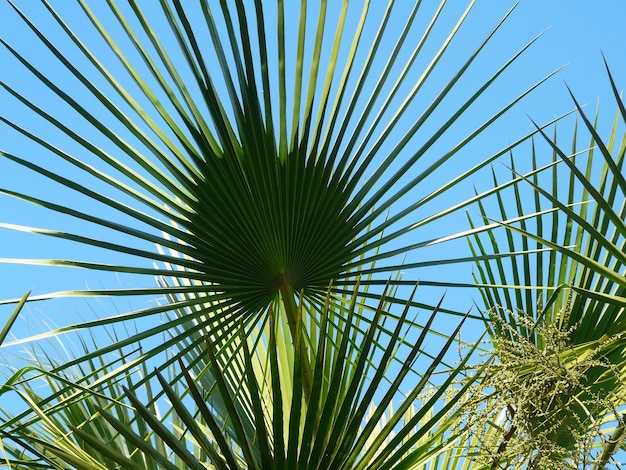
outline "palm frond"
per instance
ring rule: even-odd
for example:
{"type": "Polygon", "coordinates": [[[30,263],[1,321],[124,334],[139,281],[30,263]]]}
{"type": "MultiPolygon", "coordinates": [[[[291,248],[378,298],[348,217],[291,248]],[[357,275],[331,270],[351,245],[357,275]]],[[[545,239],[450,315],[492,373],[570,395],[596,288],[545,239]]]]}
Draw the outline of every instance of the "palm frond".
{"type": "MultiPolygon", "coordinates": [[[[431,99],[423,89],[469,20],[471,2],[431,54],[426,48],[440,41],[439,20],[447,11],[443,3],[430,13],[418,1],[399,29],[395,23],[404,10],[391,2],[379,18],[366,2],[360,12],[344,4],[334,17],[324,1],[316,13],[304,3],[298,8],[279,3],[274,11],[261,2],[214,7],[184,5],[162,1],[160,10],[145,12],[133,1],[128,9],[110,2],[108,12],[95,12],[86,1],[79,4],[93,33],[82,35],[49,3],[44,4],[51,21],[92,69],[80,67],[26,14],[13,5],[16,14],[45,50],[89,98],[83,99],[49,77],[14,46],[4,41],[5,51],[68,109],[81,116],[81,127],[32,100],[28,91],[2,81],[4,91],[56,131],[54,138],[41,138],[9,115],[1,118],[7,128],[37,144],[51,157],[70,166],[68,176],[25,155],[4,151],[3,158],[73,192],[76,198],[105,209],[107,216],[5,187],[2,194],[86,223],[86,233],[2,223],[2,227],[69,241],[106,253],[109,263],[67,259],[44,260],[5,258],[4,262],[36,264],[133,275],[142,288],[51,293],[30,297],[40,299],[87,295],[124,297],[155,296],[155,289],[138,278],[164,275],[164,266],[197,283],[177,285],[180,294],[204,290],[215,304],[200,311],[225,329],[235,321],[253,322],[283,288],[283,297],[302,292],[308,301],[322,302],[330,279],[339,293],[353,285],[356,272],[376,262],[368,283],[381,289],[409,251],[443,242],[449,234],[403,243],[421,233],[433,234],[426,227],[474,202],[474,198],[459,201],[449,210],[429,209],[433,197],[441,198],[507,150],[496,152],[431,193],[420,194],[419,188],[493,122],[534,88],[526,90],[494,111],[491,117],[437,159],[429,152],[476,104],[486,90],[535,40],[531,41],[449,112],[442,112],[444,99],[460,86],[476,58],[512,11],[508,12],[431,99]],[[96,50],[95,44],[106,46],[124,67],[112,69],[96,50]],[[89,159],[63,149],[64,143],[88,153],[89,159]],[[297,13],[301,20],[291,26],[284,16],[297,13]],[[429,98],[431,102],[415,117],[415,107],[429,98]],[[410,58],[400,72],[395,71],[407,52],[410,58]],[[389,49],[382,46],[395,36],[399,40],[389,49]],[[418,70],[422,71],[412,87],[406,87],[418,70]],[[309,31],[317,13],[315,33],[309,31]],[[112,35],[107,29],[116,27],[120,34],[112,35]],[[402,99],[393,116],[388,112],[402,99]],[[295,51],[285,38],[294,38],[295,51]],[[400,140],[394,136],[408,128],[400,140]],[[156,243],[166,251],[153,250],[156,243]]],[[[105,321],[110,323],[159,313],[158,308],[135,311],[105,321]]],[[[94,327],[88,322],[68,329],[94,327]]],[[[171,326],[165,323],[155,335],[171,326]]]]}
{"type": "MultiPolygon", "coordinates": [[[[581,361],[594,361],[585,372],[585,383],[576,399],[585,404],[593,397],[612,397],[600,414],[611,414],[626,403],[623,384],[625,370],[623,333],[626,328],[626,260],[624,256],[626,239],[626,196],[623,171],[626,142],[623,127],[626,122],[623,102],[609,71],[609,78],[614,91],[618,110],[608,139],[602,138],[598,127],[599,111],[592,121],[573,97],[583,127],[575,126],[570,150],[564,150],[555,131],[552,137],[543,130],[539,130],[552,155],[553,165],[541,168],[536,164],[540,157],[536,145],[532,146],[532,170],[523,176],[516,170],[512,159],[511,169],[517,181],[512,188],[518,204],[515,215],[521,218],[516,223],[500,199],[500,223],[508,229],[503,248],[495,237],[486,242],[477,236],[471,241],[475,253],[485,255],[487,245],[496,253],[514,251],[522,253],[518,258],[501,258],[479,262],[477,279],[482,286],[484,300],[491,318],[490,329],[493,338],[500,341],[513,340],[519,335],[546,353],[553,347],[545,335],[538,335],[539,329],[547,327],[567,334],[559,360],[567,370],[574,370],[581,361]],[[519,322],[520,313],[531,316],[532,322],[519,322]],[[533,215],[523,206],[525,201],[531,201],[533,215]],[[587,134],[589,140],[581,151],[578,147],[587,134]],[[550,251],[528,251],[534,248],[548,247],[550,251]]],[[[593,430],[598,425],[587,418],[585,409],[579,409],[577,418],[583,429],[593,430]]],[[[563,435],[554,439],[562,444],[567,437],[563,435]]],[[[483,207],[482,213],[486,218],[489,214],[483,207]]]]}

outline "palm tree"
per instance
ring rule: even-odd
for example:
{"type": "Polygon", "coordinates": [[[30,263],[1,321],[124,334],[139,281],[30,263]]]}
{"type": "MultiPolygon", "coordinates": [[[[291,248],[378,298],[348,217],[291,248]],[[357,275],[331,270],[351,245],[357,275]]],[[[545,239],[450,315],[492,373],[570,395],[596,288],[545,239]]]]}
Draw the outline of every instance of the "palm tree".
{"type": "Polygon", "coordinates": [[[208,462],[215,467],[409,468],[428,464],[448,450],[448,461],[459,458],[449,446],[468,435],[460,410],[475,377],[464,377],[472,347],[453,365],[448,353],[459,328],[438,332],[431,326],[437,315],[455,315],[457,325],[465,313],[418,297],[425,287],[467,287],[470,283],[421,277],[417,297],[405,295],[406,287],[419,284],[399,271],[421,274],[437,267],[494,259],[489,253],[442,259],[429,248],[493,229],[494,224],[452,234],[447,228],[464,209],[499,192],[500,188],[449,203],[458,188],[535,132],[475,162],[462,161],[463,149],[541,82],[503,103],[459,141],[448,140],[493,84],[537,38],[474,84],[474,61],[511,12],[506,15],[449,74],[439,68],[463,33],[473,2],[448,26],[445,1],[430,12],[425,5],[349,5],[248,2],[192,5],[175,0],[146,12],[134,1],[127,6],[80,3],[80,21],[46,3],[36,9],[54,23],[55,37],[12,4],[15,13],[54,62],[49,70],[39,66],[15,44],[2,40],[7,56],[30,74],[55,102],[49,106],[20,86],[1,81],[5,95],[54,132],[44,137],[12,115],[0,116],[6,130],[37,145],[44,161],[4,150],[2,158],[75,195],[69,203],[6,186],[0,192],[75,222],[66,231],[4,223],[0,227],[62,240],[93,249],[92,260],[63,258],[4,260],[124,275],[134,286],[30,295],[29,303],[68,297],[111,297],[115,299],[158,299],[158,303],[81,321],[6,343],[5,347],[33,343],[36,363],[13,372],[3,391],[18,390],[28,409],[8,415],[2,429],[7,461],[18,465],[89,468],[199,468],[208,462]],[[51,338],[81,341],[81,348],[63,359],[37,350],[36,341],[51,338]],[[442,183],[441,172],[453,160],[458,173],[442,183]],[[415,309],[431,311],[426,321],[412,319],[415,309]],[[36,380],[45,380],[45,393],[38,392],[36,380]],[[442,346],[431,350],[438,335],[442,346]]]}

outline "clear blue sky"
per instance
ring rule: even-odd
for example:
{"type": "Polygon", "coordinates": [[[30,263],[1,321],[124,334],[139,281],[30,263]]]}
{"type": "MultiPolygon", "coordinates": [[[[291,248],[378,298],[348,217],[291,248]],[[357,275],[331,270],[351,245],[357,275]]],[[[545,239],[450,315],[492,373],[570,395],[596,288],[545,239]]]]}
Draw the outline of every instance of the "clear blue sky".
{"type": "MultiPolygon", "coordinates": [[[[511,112],[488,136],[504,145],[531,129],[527,114],[540,123],[573,109],[563,82],[568,83],[580,101],[594,107],[599,96],[607,105],[608,120],[614,111],[600,53],[604,51],[618,84],[626,84],[626,64],[623,59],[626,48],[626,36],[623,31],[623,20],[626,16],[626,2],[619,0],[592,1],[584,0],[523,0],[513,15],[498,33],[479,62],[487,66],[492,62],[499,63],[544,29],[549,28],[541,39],[520,61],[512,73],[504,77],[492,92],[493,100],[497,99],[500,92],[511,97],[561,65],[570,64],[511,112]]],[[[0,298],[17,298],[30,289],[42,293],[69,288],[82,288],[86,281],[90,287],[110,286],[111,276],[91,273],[87,279],[82,271],[61,271],[29,266],[2,265],[0,269],[0,298]]],[[[68,257],[80,258],[83,253],[78,247],[58,247],[47,238],[28,236],[0,229],[1,250],[0,257],[68,257]]],[[[41,53],[42,48],[25,29],[6,1],[0,1],[0,38],[23,52],[37,64],[45,64],[47,60],[41,53]]],[[[2,196],[0,200],[0,221],[53,228],[65,228],[53,217],[2,196]]],[[[467,24],[466,37],[482,35],[496,22],[512,3],[504,0],[478,0],[467,24]]],[[[56,186],[45,186],[41,180],[33,180],[22,170],[0,163],[0,187],[30,187],[34,193],[64,197],[56,186]]],[[[38,100],[37,84],[3,49],[0,54],[3,65],[0,74],[2,80],[28,92],[31,97],[38,100]]],[[[27,154],[36,148],[11,134],[6,126],[0,124],[0,149],[27,154]]],[[[0,92],[1,114],[11,119],[28,119],[4,90],[0,92]]],[[[16,1],[45,31],[50,20],[40,14],[44,9],[29,1],[16,1]]],[[[73,9],[59,1],[52,1],[53,5],[69,12],[67,21],[74,26],[73,9]]],[[[449,9],[454,12],[462,2],[453,0],[449,9]]],[[[45,138],[47,130],[44,126],[35,130],[45,138]]],[[[50,105],[47,95],[40,94],[41,100],[50,105]]],[[[462,42],[457,51],[463,52],[462,42]]],[[[96,5],[100,2],[87,2],[96,5]]]]}

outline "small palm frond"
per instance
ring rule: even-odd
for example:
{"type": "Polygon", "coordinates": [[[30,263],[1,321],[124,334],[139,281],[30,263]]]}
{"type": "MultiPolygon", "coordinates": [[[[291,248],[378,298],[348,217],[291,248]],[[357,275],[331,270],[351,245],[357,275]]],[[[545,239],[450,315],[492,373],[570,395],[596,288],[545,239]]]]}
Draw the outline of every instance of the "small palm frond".
{"type": "MultiPolygon", "coordinates": [[[[138,367],[126,378],[111,378],[110,372],[121,362],[132,361],[133,354],[121,349],[113,354],[69,368],[60,366],[64,360],[70,361],[74,358],[67,344],[58,347],[51,341],[40,350],[36,347],[32,347],[30,364],[14,370],[5,380],[1,392],[6,403],[2,408],[2,453],[4,461],[10,468],[64,468],[97,469],[115,468],[116,462],[122,461],[125,468],[155,468],[153,463],[145,460],[131,443],[121,440],[115,428],[102,420],[95,419],[102,408],[125,420],[135,422],[138,429],[145,431],[145,423],[138,420],[132,407],[122,401],[124,384],[130,386],[133,381],[139,381],[146,371],[138,367]],[[106,443],[106,451],[101,453],[89,445],[92,440],[106,443]],[[79,428],[86,436],[86,440],[72,433],[72,428],[79,428]],[[81,385],[85,377],[93,383],[81,385]],[[59,374],[49,371],[63,369],[59,374]],[[98,382],[92,377],[101,377],[98,382]]],[[[148,402],[156,403],[149,384],[144,384],[142,390],[148,402]]],[[[92,337],[92,344],[83,340],[78,350],[85,352],[95,345],[92,337]]],[[[4,358],[14,364],[24,361],[23,357],[13,362],[9,356],[4,358]]],[[[155,405],[150,405],[151,409],[156,410],[155,405]]]]}
{"type": "MultiPolygon", "coordinates": [[[[532,154],[533,166],[529,173],[520,176],[512,162],[513,177],[518,180],[512,187],[518,204],[515,221],[499,199],[501,223],[509,229],[504,249],[493,236],[488,242],[479,236],[472,239],[472,246],[476,254],[485,254],[489,245],[497,254],[500,250],[522,252],[519,258],[498,259],[479,263],[477,279],[481,286],[491,321],[488,325],[495,341],[519,341],[520,336],[547,354],[554,352],[554,339],[538,333],[546,328],[564,335],[559,346],[559,360],[567,371],[573,372],[582,363],[586,363],[584,390],[576,399],[581,403],[587,403],[594,397],[611,397],[611,403],[604,401],[604,413],[615,417],[614,411],[626,404],[625,376],[626,325],[626,183],[623,172],[626,148],[626,138],[623,134],[626,114],[623,102],[609,70],[609,77],[617,104],[617,114],[608,139],[602,139],[597,125],[599,114],[591,121],[572,94],[581,121],[591,140],[581,151],[578,147],[583,131],[575,127],[570,151],[565,151],[557,141],[556,129],[553,137],[540,130],[552,154],[552,162],[544,167],[537,166],[538,153],[534,144],[532,154]],[[547,173],[553,189],[548,192],[541,178],[547,173]],[[523,201],[533,201],[533,211],[523,207],[523,201]],[[520,321],[520,311],[523,316],[530,315],[531,321],[520,321]]],[[[580,408],[577,418],[588,430],[596,426],[587,419],[585,410],[580,408]]],[[[483,216],[487,217],[487,211],[483,208],[483,216]]]]}
{"type": "MultiPolygon", "coordinates": [[[[510,229],[505,252],[519,250],[521,261],[511,258],[511,274],[501,260],[480,263],[478,281],[486,285],[484,301],[487,306],[501,305],[513,311],[517,309],[535,314],[536,322],[544,320],[559,324],[565,329],[578,325],[573,340],[577,343],[598,339],[606,334],[611,336],[625,329],[626,286],[624,245],[626,237],[625,211],[626,187],[623,171],[626,148],[626,137],[618,138],[626,118],[623,103],[609,71],[609,76],[618,106],[617,114],[608,140],[602,139],[594,122],[586,116],[582,108],[572,95],[579,114],[591,139],[582,151],[578,149],[581,132],[576,125],[570,151],[565,151],[557,144],[556,133],[552,139],[541,129],[540,132],[552,150],[553,158],[551,164],[538,168],[535,144],[532,151],[533,170],[525,175],[520,175],[511,161],[515,183],[512,187],[518,202],[516,223],[506,211],[499,195],[502,223],[510,229]],[[534,192],[532,212],[522,208],[524,185],[534,192]],[[550,173],[553,191],[547,192],[539,179],[541,173],[550,173]],[[563,316],[564,308],[569,302],[575,302],[571,315],[563,316]],[[570,173],[568,179],[557,178],[561,171],[570,173]],[[514,237],[515,232],[522,234],[520,247],[514,237]],[[563,181],[567,183],[562,195],[559,183],[563,181]],[[511,293],[511,286],[523,287],[511,293]],[[579,168],[585,156],[584,171],[579,168]],[[538,251],[531,251],[533,241],[538,251]],[[572,297],[568,289],[579,295],[572,297]],[[499,289],[498,283],[505,285],[499,289]]],[[[482,240],[475,236],[474,248],[476,253],[486,254],[482,240]]],[[[498,253],[501,249],[492,237],[492,247],[498,253]]],[[[483,209],[483,217],[489,216],[483,209]]]]}

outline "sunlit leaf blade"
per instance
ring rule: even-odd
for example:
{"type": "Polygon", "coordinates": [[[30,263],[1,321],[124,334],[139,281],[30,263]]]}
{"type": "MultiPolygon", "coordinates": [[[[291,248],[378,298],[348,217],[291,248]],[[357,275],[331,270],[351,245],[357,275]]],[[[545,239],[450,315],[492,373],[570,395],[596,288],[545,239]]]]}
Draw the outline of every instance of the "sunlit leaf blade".
{"type": "Polygon", "coordinates": [[[24,295],[15,308],[15,309],[5,324],[0,332],[0,346],[4,342],[12,327],[25,304],[27,300],[30,293],[24,295]]]}

